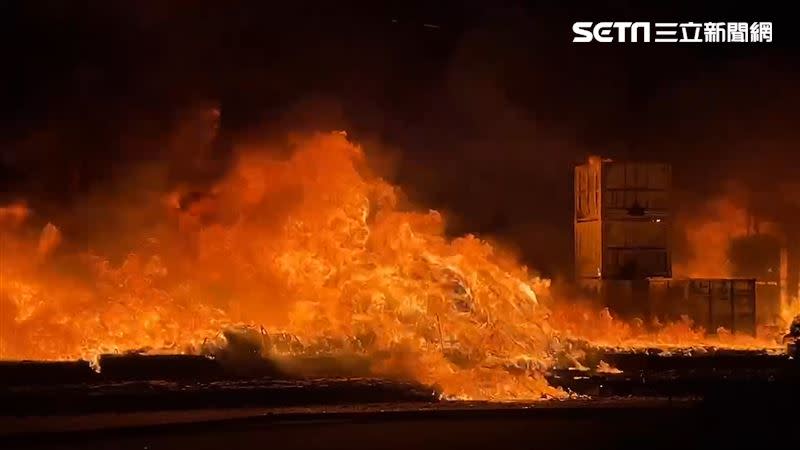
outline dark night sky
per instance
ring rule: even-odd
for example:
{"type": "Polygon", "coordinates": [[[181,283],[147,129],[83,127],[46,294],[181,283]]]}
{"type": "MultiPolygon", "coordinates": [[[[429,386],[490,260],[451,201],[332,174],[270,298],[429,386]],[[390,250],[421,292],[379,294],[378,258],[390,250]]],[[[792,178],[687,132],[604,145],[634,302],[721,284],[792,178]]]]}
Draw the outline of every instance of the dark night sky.
{"type": "MultiPolygon", "coordinates": [[[[347,2],[95,1],[5,1],[0,12],[3,34],[2,105],[0,109],[0,181],[5,199],[25,197],[42,210],[80,202],[82,192],[96,188],[136,161],[164,159],[160,138],[173,130],[187,108],[200,104],[218,104],[223,114],[217,151],[223,167],[228,142],[253,132],[279,136],[290,130],[344,128],[368,147],[390,151],[396,161],[391,175],[417,202],[452,213],[451,231],[490,233],[518,246],[529,263],[551,275],[568,271],[571,258],[571,165],[591,154],[671,162],[681,201],[696,201],[720,189],[724,181],[736,180],[760,195],[773,198],[782,183],[800,180],[797,159],[800,117],[800,55],[789,11],[745,1],[745,6],[675,6],[674,1],[654,7],[631,1],[603,7],[551,2],[413,2],[347,2]],[[776,42],[760,45],[680,46],[676,44],[607,45],[571,43],[571,23],[577,20],[773,21],[776,42]]],[[[783,198],[772,203],[783,214],[796,200],[783,198]]]]}

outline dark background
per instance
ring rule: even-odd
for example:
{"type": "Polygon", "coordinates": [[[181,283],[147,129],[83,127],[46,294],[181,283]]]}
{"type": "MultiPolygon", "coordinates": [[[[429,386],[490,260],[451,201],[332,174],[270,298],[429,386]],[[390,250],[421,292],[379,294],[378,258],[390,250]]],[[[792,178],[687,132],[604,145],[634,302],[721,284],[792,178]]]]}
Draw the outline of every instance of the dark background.
{"type": "Polygon", "coordinates": [[[555,2],[230,2],[200,1],[24,1],[2,3],[2,69],[0,76],[0,186],[3,201],[26,198],[41,219],[79,207],[87,192],[100,188],[139,162],[175,158],[174,137],[192,110],[218,106],[222,120],[206,165],[173,170],[171,180],[211,180],[225,169],[232,142],[244,136],[282,137],[290,130],[347,129],[353,138],[391,163],[388,173],[417,203],[447,211],[451,233],[475,232],[495,236],[519,248],[525,261],[551,277],[569,273],[572,255],[571,166],[593,154],[625,159],[660,160],[672,163],[677,207],[700,204],[732,180],[746,188],[763,214],[791,223],[797,215],[793,184],[800,174],[797,162],[800,96],[798,39],[790,8],[778,9],[781,2],[753,4],[616,2],[614,6],[555,2]],[[773,44],[572,44],[571,24],[575,21],[773,21],[773,44]]]}

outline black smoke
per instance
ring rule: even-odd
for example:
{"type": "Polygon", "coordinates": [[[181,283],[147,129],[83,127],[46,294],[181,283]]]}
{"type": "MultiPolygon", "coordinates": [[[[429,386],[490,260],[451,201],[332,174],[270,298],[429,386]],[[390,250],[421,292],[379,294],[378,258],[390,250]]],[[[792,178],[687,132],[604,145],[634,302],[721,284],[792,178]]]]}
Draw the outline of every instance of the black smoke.
{"type": "Polygon", "coordinates": [[[784,11],[757,6],[619,3],[615,6],[534,2],[375,2],[371,5],[343,2],[222,2],[201,0],[146,2],[8,2],[2,8],[4,42],[0,116],[0,183],[3,201],[27,198],[42,221],[79,211],[88,221],[87,197],[135,171],[154,166],[166,167],[156,176],[159,185],[188,183],[202,187],[226,170],[234,143],[248,138],[283,140],[287,132],[317,129],[346,129],[392,169],[386,171],[417,203],[449,212],[451,233],[475,232],[496,237],[518,248],[526,262],[550,275],[569,274],[571,259],[571,166],[593,153],[620,159],[657,160],[673,163],[676,205],[700,203],[732,179],[748,187],[761,213],[792,224],[800,215],[790,185],[800,174],[794,161],[799,135],[798,41],[784,11]],[[579,45],[571,43],[571,23],[577,20],[703,21],[712,20],[774,21],[775,43],[760,45],[579,45]],[[203,135],[209,110],[220,112],[214,133],[203,135]]]}

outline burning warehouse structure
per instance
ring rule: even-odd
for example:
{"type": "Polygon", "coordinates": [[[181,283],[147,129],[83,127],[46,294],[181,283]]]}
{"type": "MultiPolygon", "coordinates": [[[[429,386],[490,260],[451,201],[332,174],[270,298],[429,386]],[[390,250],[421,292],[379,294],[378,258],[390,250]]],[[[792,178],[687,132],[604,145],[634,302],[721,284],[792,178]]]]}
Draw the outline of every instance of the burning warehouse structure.
{"type": "Polygon", "coordinates": [[[587,164],[575,168],[575,253],[576,275],[583,283],[603,280],[629,280],[671,276],[671,250],[668,232],[671,167],[665,164],[635,163],[623,163],[591,158],[587,164]]]}
{"type": "Polygon", "coordinates": [[[614,312],[624,317],[657,320],[672,320],[687,316],[695,325],[713,333],[722,330],[738,333],[755,334],[759,325],[769,325],[778,320],[781,308],[781,286],[785,287],[786,268],[785,253],[777,239],[767,235],[755,234],[731,240],[728,252],[732,278],[673,278],[671,234],[671,166],[662,163],[620,162],[593,157],[586,163],[575,167],[574,215],[575,275],[579,285],[598,298],[614,312]]]}
{"type": "MultiPolygon", "coordinates": [[[[17,257],[36,255],[37,266],[20,259],[0,287],[4,299],[14,300],[13,317],[0,332],[1,340],[23,357],[62,359],[97,356],[98,373],[85,361],[0,363],[0,416],[75,414],[186,409],[267,408],[304,407],[304,414],[346,404],[363,408],[364,414],[383,413],[385,404],[417,413],[422,407],[444,415],[449,408],[463,408],[468,417],[484,413],[463,400],[503,401],[574,400],[583,393],[595,397],[642,396],[731,396],[732,391],[794,388],[798,365],[783,353],[776,355],[752,338],[743,347],[711,348],[705,335],[676,327],[649,332],[590,308],[570,316],[573,306],[568,298],[553,299],[549,282],[531,274],[513,258],[472,235],[452,240],[443,234],[440,213],[406,211],[397,206],[395,188],[382,179],[356,169],[366,154],[343,133],[326,133],[299,140],[290,160],[276,160],[262,154],[245,154],[215,191],[229,202],[209,201],[209,209],[238,212],[241,218],[234,226],[210,217],[211,225],[159,227],[161,248],[151,240],[119,266],[93,258],[99,274],[82,286],[86,296],[75,299],[69,290],[36,283],[59,241],[51,224],[36,238],[5,231],[17,257]],[[284,295],[291,319],[282,327],[258,309],[275,304],[277,292],[284,295]],[[292,213],[278,218],[273,204],[289,187],[304,193],[303,200],[287,206],[292,213]],[[170,249],[174,236],[199,238],[170,249]],[[283,222],[281,227],[265,228],[266,219],[283,222]],[[229,292],[203,298],[223,286],[229,292]],[[97,354],[108,347],[118,354],[97,354]],[[242,310],[249,322],[235,317],[242,310]]],[[[726,329],[742,335],[755,333],[755,279],[672,279],[668,236],[670,167],[666,165],[594,161],[576,171],[576,247],[582,284],[601,293],[613,309],[634,317],[688,315],[708,330],[726,329]]],[[[60,282],[78,283],[56,267],[48,267],[60,282]]],[[[168,214],[189,213],[168,203],[168,214]]],[[[511,411],[524,411],[531,405],[509,405],[511,411]]],[[[500,408],[490,401],[480,408],[500,408]]]]}
{"type": "MultiPolygon", "coordinates": [[[[529,2],[439,2],[361,5],[198,1],[189,8],[180,2],[23,2],[4,13],[12,40],[0,156],[0,448],[83,447],[92,436],[98,448],[251,448],[266,442],[277,448],[443,448],[528,448],[578,436],[582,442],[564,448],[620,448],[603,440],[640,434],[639,449],[720,416],[673,406],[751,401],[742,411],[763,413],[777,399],[800,393],[800,367],[781,340],[790,326],[766,335],[760,326],[776,317],[774,298],[800,270],[782,270],[785,242],[765,228],[725,236],[725,270],[717,273],[683,270],[677,185],[696,194],[699,207],[717,194],[723,177],[705,177],[709,165],[750,193],[763,190],[761,217],[800,216],[800,202],[779,204],[774,185],[728,159],[763,158],[765,179],[800,180],[777,153],[796,146],[790,97],[798,88],[788,69],[799,60],[792,54],[779,58],[787,27],[776,26],[776,42],[671,44],[573,43],[568,35],[574,20],[674,17],[681,22],[722,16],[719,10],[676,12],[629,5],[614,12],[529,2]],[[575,169],[574,250],[571,244],[571,163],[588,148],[614,148],[613,160],[594,159],[575,169]],[[112,433],[37,436],[43,431],[129,427],[146,422],[160,427],[112,433]],[[578,284],[603,300],[605,308],[586,301],[561,275],[570,271],[573,250],[578,284]],[[244,433],[230,420],[247,417],[244,433]],[[194,426],[168,428],[181,419],[194,426]]],[[[770,20],[768,14],[730,13],[739,20],[770,20]]],[[[738,429],[728,413],[715,430],[738,429]]],[[[713,226],[696,235],[724,235],[713,226]]]]}

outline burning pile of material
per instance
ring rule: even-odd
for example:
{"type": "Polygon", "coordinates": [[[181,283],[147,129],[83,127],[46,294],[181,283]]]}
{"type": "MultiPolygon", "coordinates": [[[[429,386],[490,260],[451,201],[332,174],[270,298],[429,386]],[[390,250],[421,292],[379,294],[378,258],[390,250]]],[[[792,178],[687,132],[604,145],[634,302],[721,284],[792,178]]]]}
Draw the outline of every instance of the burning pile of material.
{"type": "Polygon", "coordinates": [[[235,324],[262,325],[271,330],[280,329],[300,338],[308,348],[325,341],[341,352],[359,352],[375,356],[373,370],[379,374],[410,377],[442,387],[450,395],[488,398],[516,396],[533,397],[552,392],[540,376],[556,341],[534,292],[546,287],[546,282],[528,274],[524,268],[472,235],[452,240],[445,238],[442,217],[434,211],[416,212],[399,209],[396,189],[367,173],[363,153],[340,133],[313,136],[297,142],[292,158],[280,161],[261,152],[243,152],[233,170],[206,195],[189,202],[181,191],[167,196],[163,222],[142,237],[142,245],[117,264],[101,256],[100,249],[78,255],[61,255],[50,263],[35,257],[41,242],[52,240],[47,230],[40,240],[24,238],[21,222],[4,230],[2,355],[6,358],[84,358],[98,352],[144,348],[198,351],[204,340],[235,324]],[[505,366],[521,367],[528,376],[509,376],[505,366]]]}
{"type": "Polygon", "coordinates": [[[439,387],[453,398],[528,399],[566,395],[548,385],[543,375],[559,353],[570,352],[569,339],[603,340],[620,329],[625,331],[609,339],[620,345],[641,337],[627,325],[606,323],[603,337],[595,334],[597,323],[586,315],[555,314],[536,297],[548,292],[549,282],[533,275],[513,258],[473,236],[446,238],[443,219],[436,211],[418,212],[401,206],[397,189],[368,171],[363,152],[341,133],[317,134],[295,141],[293,156],[280,160],[263,151],[242,151],[230,172],[203,195],[177,190],[141,208],[158,207],[161,220],[131,238],[141,243],[118,262],[104,255],[102,247],[76,253],[58,247],[64,240],[53,224],[36,236],[27,235],[25,206],[19,205],[0,210],[3,240],[0,297],[0,358],[92,358],[99,353],[136,350],[198,353],[227,339],[219,333],[236,326],[268,330],[270,346],[255,346],[257,352],[355,354],[366,356],[375,375],[409,378],[439,387]]]}

